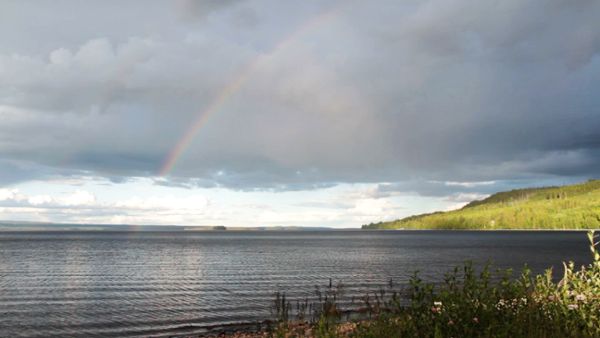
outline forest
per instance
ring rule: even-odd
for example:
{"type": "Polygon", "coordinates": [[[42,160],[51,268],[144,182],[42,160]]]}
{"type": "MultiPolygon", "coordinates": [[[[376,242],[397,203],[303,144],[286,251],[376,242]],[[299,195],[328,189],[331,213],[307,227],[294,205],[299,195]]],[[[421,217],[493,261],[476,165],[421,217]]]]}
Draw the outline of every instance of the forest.
{"type": "Polygon", "coordinates": [[[363,225],[362,229],[458,229],[471,230],[530,229],[595,229],[600,228],[600,180],[590,180],[584,183],[557,187],[530,188],[513,190],[494,194],[482,200],[474,201],[457,210],[445,212],[438,212],[413,216],[393,221],[374,223],[363,225]]]}

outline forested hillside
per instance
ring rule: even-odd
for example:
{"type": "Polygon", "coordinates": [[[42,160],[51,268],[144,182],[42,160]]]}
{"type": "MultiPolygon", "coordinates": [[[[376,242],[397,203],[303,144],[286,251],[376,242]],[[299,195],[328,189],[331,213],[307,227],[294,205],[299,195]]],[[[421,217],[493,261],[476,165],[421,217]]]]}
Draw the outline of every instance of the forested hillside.
{"type": "Polygon", "coordinates": [[[446,212],[439,212],[408,217],[397,221],[373,223],[363,226],[364,229],[595,229],[600,228],[600,180],[591,180],[585,183],[558,187],[535,188],[521,189],[496,193],[483,200],[472,202],[458,210],[446,212]]]}

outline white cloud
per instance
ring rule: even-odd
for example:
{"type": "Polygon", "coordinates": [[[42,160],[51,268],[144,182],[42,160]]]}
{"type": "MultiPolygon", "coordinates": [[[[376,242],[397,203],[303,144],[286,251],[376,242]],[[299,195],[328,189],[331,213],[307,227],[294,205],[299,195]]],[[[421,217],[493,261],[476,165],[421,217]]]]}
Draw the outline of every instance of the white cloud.
{"type": "Polygon", "coordinates": [[[0,189],[0,201],[21,201],[25,199],[26,199],[26,197],[19,193],[18,189],[7,189],[3,188],[5,189],[0,189]]]}
{"type": "Polygon", "coordinates": [[[181,198],[177,198],[172,196],[152,197],[143,198],[139,197],[136,197],[115,203],[115,207],[124,209],[139,210],[155,210],[159,211],[164,210],[183,210],[190,211],[188,210],[199,211],[204,210],[209,205],[209,201],[206,197],[199,195],[192,195],[192,196],[181,198]]]}
{"type": "Polygon", "coordinates": [[[393,209],[391,204],[388,200],[380,199],[361,199],[356,201],[354,207],[350,211],[354,214],[363,216],[374,217],[383,217],[388,216],[389,209],[393,209]]]}
{"type": "Polygon", "coordinates": [[[78,190],[74,192],[58,199],[56,204],[69,207],[78,206],[94,206],[96,203],[96,197],[89,192],[82,190],[78,190]]]}
{"type": "Polygon", "coordinates": [[[448,201],[462,203],[466,204],[467,203],[474,201],[483,199],[489,196],[490,195],[485,194],[475,193],[457,193],[444,198],[448,201]]]}
{"type": "Polygon", "coordinates": [[[27,199],[28,203],[33,206],[48,205],[52,204],[54,200],[50,196],[46,195],[36,195],[28,198],[27,199]]]}
{"type": "Polygon", "coordinates": [[[49,56],[50,60],[51,63],[56,65],[63,66],[70,66],[68,65],[72,62],[73,56],[73,55],[70,50],[69,50],[65,48],[60,48],[51,52],[49,56]]]}
{"type": "Polygon", "coordinates": [[[446,181],[447,182],[442,182],[447,186],[456,186],[468,188],[472,188],[482,186],[487,186],[496,184],[496,181],[482,181],[466,182],[446,181]]]}
{"type": "Polygon", "coordinates": [[[93,193],[85,190],[80,190],[52,195],[44,194],[35,194],[29,195],[17,189],[0,189],[0,210],[4,210],[5,219],[10,219],[11,215],[17,215],[21,218],[30,219],[31,217],[44,216],[44,220],[57,222],[72,221],[80,222],[88,220],[93,222],[108,223],[116,219],[138,221],[154,224],[170,221],[180,221],[184,224],[190,224],[191,218],[204,215],[209,204],[209,200],[205,196],[194,194],[185,197],[165,196],[135,196],[121,200],[100,201],[93,193]]]}
{"type": "Polygon", "coordinates": [[[430,199],[414,195],[382,197],[371,197],[368,193],[375,184],[345,185],[308,191],[267,192],[263,191],[253,192],[234,191],[225,189],[204,189],[192,188],[184,189],[154,185],[152,180],[142,179],[126,183],[108,184],[101,179],[89,177],[70,181],[40,182],[10,189],[0,189],[0,219],[55,222],[141,224],[256,226],[312,226],[355,227],[375,221],[396,219],[417,212],[426,212],[441,208],[453,202],[439,200],[432,204],[430,199]],[[125,189],[114,190],[120,187],[125,189]]]}

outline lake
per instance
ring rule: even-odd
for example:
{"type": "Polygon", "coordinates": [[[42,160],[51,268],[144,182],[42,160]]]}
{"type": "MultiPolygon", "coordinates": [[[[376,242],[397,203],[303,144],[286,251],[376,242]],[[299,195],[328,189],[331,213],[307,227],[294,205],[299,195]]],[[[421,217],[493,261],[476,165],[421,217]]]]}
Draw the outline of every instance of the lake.
{"type": "Polygon", "coordinates": [[[224,232],[21,232],[0,233],[0,336],[6,337],[137,337],[182,334],[201,330],[207,326],[256,321],[268,317],[275,291],[285,291],[291,298],[314,295],[315,285],[326,286],[330,280],[343,282],[348,295],[359,295],[387,284],[390,278],[397,284],[405,284],[416,269],[425,280],[436,280],[453,267],[467,260],[480,264],[490,260],[498,267],[512,267],[519,270],[526,262],[536,273],[553,266],[561,272],[563,260],[573,260],[579,264],[590,263],[590,256],[585,232],[539,231],[534,232],[410,231],[272,231],[224,232]]]}

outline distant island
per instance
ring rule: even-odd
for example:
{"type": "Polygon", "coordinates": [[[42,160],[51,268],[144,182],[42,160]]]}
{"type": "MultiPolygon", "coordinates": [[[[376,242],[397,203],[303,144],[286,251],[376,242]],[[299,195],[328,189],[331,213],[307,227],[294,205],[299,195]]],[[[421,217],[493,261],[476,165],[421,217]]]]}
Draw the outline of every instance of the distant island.
{"type": "Polygon", "coordinates": [[[482,200],[474,201],[457,210],[445,212],[437,212],[412,216],[393,221],[374,223],[362,226],[363,229],[443,229],[476,230],[514,229],[600,229],[600,180],[590,180],[584,183],[557,187],[529,188],[496,193],[482,200]]]}

